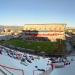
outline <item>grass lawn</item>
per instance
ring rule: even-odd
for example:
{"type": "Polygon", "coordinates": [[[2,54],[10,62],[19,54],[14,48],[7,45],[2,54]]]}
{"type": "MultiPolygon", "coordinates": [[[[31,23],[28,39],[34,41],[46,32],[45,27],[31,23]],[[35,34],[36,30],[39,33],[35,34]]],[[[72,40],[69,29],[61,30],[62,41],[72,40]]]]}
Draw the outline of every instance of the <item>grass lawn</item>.
{"type": "Polygon", "coordinates": [[[18,39],[10,39],[12,40],[2,41],[1,40],[0,44],[11,45],[18,47],[21,47],[27,49],[31,49],[35,51],[43,51],[47,53],[57,53],[55,52],[61,53],[63,49],[64,47],[65,49],[65,43],[63,42],[62,41],[60,45],[60,42],[48,42],[50,41],[44,42],[28,42],[24,40],[18,39]]]}

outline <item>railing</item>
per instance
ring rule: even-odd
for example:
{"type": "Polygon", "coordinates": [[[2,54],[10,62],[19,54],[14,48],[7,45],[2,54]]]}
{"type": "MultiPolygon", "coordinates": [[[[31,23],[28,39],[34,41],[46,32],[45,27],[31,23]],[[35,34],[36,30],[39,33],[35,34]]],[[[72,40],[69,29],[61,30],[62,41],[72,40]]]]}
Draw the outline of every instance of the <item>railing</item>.
{"type": "Polygon", "coordinates": [[[13,73],[8,70],[4,67],[1,68],[5,69],[9,74],[10,72],[10,75],[15,75],[13,73]]]}
{"type": "Polygon", "coordinates": [[[7,75],[7,73],[5,73],[1,68],[0,71],[3,75],[7,75]]]}
{"type": "Polygon", "coordinates": [[[2,67],[4,70],[0,69],[1,72],[3,73],[4,75],[7,75],[7,71],[9,73],[9,75],[13,75],[16,74],[16,75],[24,75],[24,70],[21,69],[11,68],[11,67],[7,67],[8,66],[0,65],[0,67],[2,67]],[[5,71],[4,70],[5,70],[5,71]]]}

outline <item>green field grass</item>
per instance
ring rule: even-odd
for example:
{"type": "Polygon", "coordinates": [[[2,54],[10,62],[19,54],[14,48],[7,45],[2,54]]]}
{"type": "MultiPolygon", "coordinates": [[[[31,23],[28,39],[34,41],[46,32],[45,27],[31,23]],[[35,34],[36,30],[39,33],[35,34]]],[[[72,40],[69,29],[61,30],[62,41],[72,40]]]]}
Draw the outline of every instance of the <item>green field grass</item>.
{"type": "Polygon", "coordinates": [[[64,51],[63,50],[65,47],[65,42],[62,41],[61,43],[59,42],[49,42],[51,41],[43,42],[29,42],[24,40],[18,39],[10,39],[12,40],[2,41],[1,40],[0,44],[7,45],[12,45],[16,47],[21,47],[27,49],[33,49],[31,50],[42,52],[42,51],[48,53],[52,54],[55,53],[59,53],[59,54],[64,51]]]}

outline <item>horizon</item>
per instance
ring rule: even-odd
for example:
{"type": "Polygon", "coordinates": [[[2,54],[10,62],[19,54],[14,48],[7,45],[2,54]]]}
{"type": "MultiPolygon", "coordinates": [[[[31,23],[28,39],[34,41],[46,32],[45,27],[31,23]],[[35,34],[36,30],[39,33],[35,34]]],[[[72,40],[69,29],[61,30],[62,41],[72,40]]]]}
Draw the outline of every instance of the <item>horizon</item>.
{"type": "MultiPolygon", "coordinates": [[[[75,29],[75,27],[69,26],[67,25],[69,24],[63,23],[36,23],[36,24],[40,25],[41,24],[47,24],[51,25],[54,24],[52,25],[56,24],[61,25],[59,24],[66,25],[66,29],[67,28],[75,29]]],[[[7,25],[0,25],[1,26],[19,26],[30,25],[35,25],[35,23],[31,24],[32,23],[27,23],[29,24],[19,25],[12,25],[14,24],[10,25],[11,24],[7,25]]]]}

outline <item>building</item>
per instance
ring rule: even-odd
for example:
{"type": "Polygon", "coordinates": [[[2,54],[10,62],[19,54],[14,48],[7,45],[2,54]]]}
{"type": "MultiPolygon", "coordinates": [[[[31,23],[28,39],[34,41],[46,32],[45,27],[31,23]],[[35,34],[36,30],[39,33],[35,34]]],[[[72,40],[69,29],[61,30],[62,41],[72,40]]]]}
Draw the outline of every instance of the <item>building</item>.
{"type": "Polygon", "coordinates": [[[65,40],[65,32],[66,24],[59,24],[55,23],[57,24],[25,24],[23,28],[24,32],[22,37],[23,39],[34,40],[38,40],[41,41],[39,40],[49,41],[47,40],[52,41],[57,41],[55,40],[60,39],[65,40]]]}
{"type": "Polygon", "coordinates": [[[12,26],[8,25],[10,26],[0,26],[0,35],[14,35],[18,34],[23,30],[23,26],[12,26]]]}

